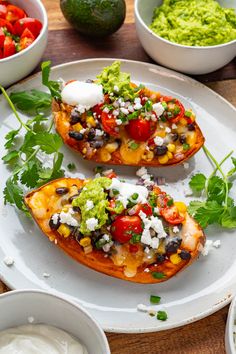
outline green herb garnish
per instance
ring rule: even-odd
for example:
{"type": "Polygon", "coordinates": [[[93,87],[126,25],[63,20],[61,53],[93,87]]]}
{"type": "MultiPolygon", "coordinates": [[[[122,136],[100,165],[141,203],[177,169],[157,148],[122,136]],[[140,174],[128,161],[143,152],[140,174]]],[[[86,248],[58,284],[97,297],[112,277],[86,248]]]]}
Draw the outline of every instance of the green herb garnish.
{"type": "Polygon", "coordinates": [[[164,311],[158,311],[157,314],[157,319],[162,321],[166,321],[168,317],[167,313],[164,311]]]}
{"type": "Polygon", "coordinates": [[[132,237],[130,241],[130,243],[135,244],[140,242],[141,240],[141,236],[142,235],[138,234],[132,232],[132,237]]]}
{"type": "Polygon", "coordinates": [[[132,140],[129,144],[129,148],[133,150],[136,150],[140,145],[137,143],[133,141],[132,140]]]}
{"type": "Polygon", "coordinates": [[[207,156],[215,166],[214,170],[208,178],[203,174],[197,174],[192,177],[189,184],[193,192],[201,192],[205,199],[203,200],[197,200],[190,202],[188,209],[189,212],[204,229],[211,224],[218,224],[226,228],[236,228],[236,206],[234,205],[234,201],[230,196],[230,192],[232,185],[230,178],[235,177],[236,171],[236,159],[230,155],[234,152],[232,150],[219,164],[207,148],[204,145],[203,150],[207,156]],[[231,157],[232,167],[226,174],[222,169],[222,164],[231,157]],[[221,177],[216,175],[217,171],[220,173],[221,177]]]}
{"type": "Polygon", "coordinates": [[[10,99],[17,109],[28,114],[36,114],[48,112],[48,111],[51,107],[52,100],[50,94],[37,90],[33,89],[29,91],[14,92],[10,94],[10,99]]]}
{"type": "Polygon", "coordinates": [[[167,276],[163,273],[159,272],[152,272],[152,274],[153,278],[158,279],[162,279],[166,277],[167,276]]]}
{"type": "Polygon", "coordinates": [[[184,143],[183,146],[183,150],[186,151],[190,149],[190,145],[186,143],[184,143]]]}
{"type": "Polygon", "coordinates": [[[139,196],[139,194],[137,193],[133,193],[131,197],[132,200],[137,200],[139,196]]]}
{"type": "Polygon", "coordinates": [[[46,61],[48,62],[44,62],[41,64],[42,74],[42,82],[50,91],[52,98],[58,99],[61,100],[61,96],[60,83],[57,81],[55,81],[49,80],[50,73],[51,67],[50,69],[51,63],[51,61],[46,61]]]}
{"type": "Polygon", "coordinates": [[[67,167],[69,171],[73,171],[76,170],[76,166],[75,163],[69,163],[67,166],[67,167]]]}
{"type": "Polygon", "coordinates": [[[160,296],[150,295],[150,303],[157,304],[160,302],[161,298],[160,296]]]}
{"type": "Polygon", "coordinates": [[[190,118],[192,116],[192,112],[190,111],[185,111],[184,116],[185,114],[185,116],[190,118]]]}
{"type": "Polygon", "coordinates": [[[172,198],[167,201],[167,206],[169,206],[169,207],[173,205],[174,203],[174,202],[172,198]]]}

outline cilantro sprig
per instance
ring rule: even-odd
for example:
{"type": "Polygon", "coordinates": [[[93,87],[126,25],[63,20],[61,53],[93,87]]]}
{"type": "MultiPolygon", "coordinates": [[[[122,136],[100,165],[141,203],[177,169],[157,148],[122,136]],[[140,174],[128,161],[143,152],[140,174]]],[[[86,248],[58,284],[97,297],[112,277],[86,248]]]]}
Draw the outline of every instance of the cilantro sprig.
{"type": "Polygon", "coordinates": [[[190,179],[189,185],[193,192],[200,194],[205,198],[202,200],[197,200],[190,202],[188,209],[189,213],[197,220],[200,225],[204,228],[211,224],[218,224],[225,228],[236,228],[236,207],[233,198],[229,195],[233,184],[231,181],[236,174],[236,158],[232,157],[233,151],[226,155],[219,164],[217,161],[207,148],[203,147],[205,153],[215,167],[210,176],[208,177],[201,173],[195,175],[190,179]],[[225,173],[222,168],[222,166],[231,156],[232,165],[231,169],[225,173]]]}
{"type": "MultiPolygon", "coordinates": [[[[28,212],[24,204],[23,197],[26,192],[29,188],[34,188],[46,183],[56,178],[64,176],[64,171],[62,168],[63,154],[59,151],[62,145],[62,140],[60,136],[51,132],[53,122],[42,114],[38,114],[24,122],[21,118],[12,100],[1,85],[0,89],[19,123],[19,128],[9,131],[5,137],[5,144],[6,154],[1,158],[8,167],[11,172],[11,176],[7,179],[4,191],[4,202],[14,205],[20,210],[28,214],[28,212]],[[20,142],[22,130],[25,131],[23,138],[20,142]],[[46,156],[47,165],[43,164],[46,156]],[[50,164],[47,160],[51,160],[50,164]]],[[[38,95],[48,100],[46,104],[37,106],[34,98],[27,106],[20,102],[20,92],[19,95],[13,96],[17,107],[26,113],[30,114],[38,110],[35,108],[46,109],[51,101],[48,96],[38,95]]],[[[32,96],[32,91],[28,93],[24,92],[22,96],[24,100],[32,96]]]]}

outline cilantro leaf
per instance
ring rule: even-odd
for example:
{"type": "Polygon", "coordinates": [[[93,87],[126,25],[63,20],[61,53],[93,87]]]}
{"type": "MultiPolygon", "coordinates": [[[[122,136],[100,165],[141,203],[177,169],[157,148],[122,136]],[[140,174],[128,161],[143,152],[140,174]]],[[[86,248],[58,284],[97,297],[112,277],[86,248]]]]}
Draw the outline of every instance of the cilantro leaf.
{"type": "Polygon", "coordinates": [[[42,82],[50,91],[51,95],[53,98],[61,100],[60,84],[56,81],[49,80],[50,72],[51,61],[46,61],[48,62],[44,62],[41,64],[42,74],[42,82]]]}
{"type": "Polygon", "coordinates": [[[195,220],[202,226],[200,227],[206,228],[209,224],[213,224],[218,222],[221,216],[224,211],[224,208],[215,201],[207,201],[204,205],[197,209],[194,215],[195,220]]]}
{"type": "Polygon", "coordinates": [[[206,179],[205,175],[199,173],[195,175],[191,178],[191,179],[189,183],[190,188],[195,192],[201,192],[205,188],[206,182],[207,179],[206,179]]]}
{"type": "Polygon", "coordinates": [[[15,204],[18,208],[18,209],[23,210],[25,209],[23,202],[23,190],[18,184],[16,179],[14,178],[9,178],[6,183],[6,185],[4,191],[3,190],[4,196],[4,203],[6,204],[7,202],[11,204],[15,204]]]}
{"type": "Polygon", "coordinates": [[[36,145],[40,146],[41,150],[48,154],[51,154],[58,151],[62,145],[62,140],[60,136],[56,134],[47,132],[40,132],[34,136],[34,140],[35,144],[36,145]]]}
{"type": "Polygon", "coordinates": [[[16,136],[17,136],[20,130],[21,129],[16,129],[18,130],[12,130],[6,134],[5,139],[6,140],[7,140],[4,146],[6,149],[10,149],[13,145],[15,141],[16,136]]]}
{"type": "Polygon", "coordinates": [[[188,210],[189,214],[193,216],[193,218],[198,209],[204,206],[205,204],[205,202],[199,201],[195,200],[197,201],[191,201],[188,207],[188,210]]]}
{"type": "Polygon", "coordinates": [[[10,94],[10,98],[13,103],[16,107],[19,110],[25,113],[32,114],[37,114],[40,112],[44,112],[50,109],[52,98],[51,100],[51,95],[42,91],[41,91],[33,89],[29,91],[14,92],[10,94]]]}
{"type": "Polygon", "coordinates": [[[26,166],[24,171],[21,175],[20,182],[28,187],[32,188],[36,186],[38,182],[39,178],[39,171],[38,173],[39,167],[39,161],[36,160],[38,159],[36,159],[29,161],[29,162],[26,166]]]}
{"type": "Polygon", "coordinates": [[[236,214],[235,216],[229,215],[231,214],[227,211],[224,215],[223,213],[222,219],[221,217],[220,222],[222,226],[222,227],[229,228],[229,229],[232,228],[236,228],[236,214]]]}
{"type": "Polygon", "coordinates": [[[222,204],[225,199],[226,193],[226,187],[225,183],[222,178],[221,178],[217,176],[213,176],[209,179],[208,184],[208,190],[207,188],[208,193],[207,200],[212,201],[216,201],[220,204],[222,204]]]}
{"type": "Polygon", "coordinates": [[[3,155],[2,160],[6,163],[12,162],[12,160],[17,159],[15,158],[19,157],[19,151],[15,150],[14,150],[12,151],[11,151],[4,156],[3,155]]]}

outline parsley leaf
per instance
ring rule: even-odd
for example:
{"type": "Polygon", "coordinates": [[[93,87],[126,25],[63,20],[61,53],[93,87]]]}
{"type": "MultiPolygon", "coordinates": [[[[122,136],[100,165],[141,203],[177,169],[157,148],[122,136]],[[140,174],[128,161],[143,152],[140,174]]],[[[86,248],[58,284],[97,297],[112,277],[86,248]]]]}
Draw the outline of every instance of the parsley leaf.
{"type": "Polygon", "coordinates": [[[194,192],[200,192],[205,188],[206,180],[207,180],[205,176],[203,174],[199,173],[195,175],[191,178],[189,184],[191,188],[194,192]]]}

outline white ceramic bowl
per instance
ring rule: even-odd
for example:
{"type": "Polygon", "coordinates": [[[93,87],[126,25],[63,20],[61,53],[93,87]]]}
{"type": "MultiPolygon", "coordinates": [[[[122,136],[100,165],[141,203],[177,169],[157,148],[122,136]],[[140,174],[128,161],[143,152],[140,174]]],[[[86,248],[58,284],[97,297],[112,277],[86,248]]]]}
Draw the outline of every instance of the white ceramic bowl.
{"type": "MultiPolygon", "coordinates": [[[[157,62],[164,66],[168,67],[175,70],[189,74],[205,74],[216,70],[222,67],[231,61],[236,56],[236,40],[221,45],[201,47],[197,46],[193,47],[189,46],[181,45],[174,43],[162,38],[149,29],[150,23],[151,25],[154,8],[162,4],[162,0],[135,0],[135,18],[137,33],[142,45],[147,53],[157,62]]],[[[236,1],[226,0],[218,0],[222,7],[232,7],[236,9],[236,1]]]]}
{"type": "Polygon", "coordinates": [[[236,352],[233,335],[235,323],[236,323],[236,299],[235,297],[231,303],[229,310],[227,321],[225,335],[225,341],[226,353],[229,354],[236,354],[236,352]]]}
{"type": "Polygon", "coordinates": [[[74,303],[63,298],[45,291],[33,290],[21,290],[19,291],[13,291],[0,295],[0,331],[12,327],[28,324],[28,317],[34,317],[34,324],[41,323],[57,327],[65,331],[79,339],[86,347],[89,354],[110,354],[109,346],[105,335],[101,328],[88,313],[75,303],[74,303]]]}
{"type": "Polygon", "coordinates": [[[47,13],[41,1],[39,0],[11,0],[11,3],[21,7],[25,10],[29,17],[37,18],[42,22],[43,26],[41,32],[35,41],[29,47],[22,51],[12,56],[0,60],[0,84],[5,87],[10,85],[30,74],[40,61],[43,54],[47,45],[48,25],[47,13]]]}

